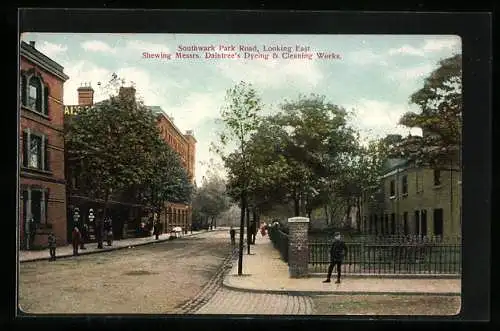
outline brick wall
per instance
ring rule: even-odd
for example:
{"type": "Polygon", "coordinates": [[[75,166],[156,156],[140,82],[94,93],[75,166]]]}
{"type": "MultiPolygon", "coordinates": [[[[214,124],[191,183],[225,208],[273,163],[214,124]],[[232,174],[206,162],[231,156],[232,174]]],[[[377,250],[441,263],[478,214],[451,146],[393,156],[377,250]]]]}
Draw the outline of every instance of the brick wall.
{"type": "MultiPolygon", "coordinates": [[[[34,65],[23,57],[21,57],[20,70],[28,70],[33,68],[40,74],[44,84],[49,87],[48,110],[48,119],[21,106],[19,146],[19,164],[22,165],[23,149],[23,131],[28,128],[31,132],[46,135],[48,140],[49,173],[32,170],[26,171],[21,167],[20,182],[22,187],[34,186],[50,190],[47,209],[47,223],[50,223],[59,245],[63,245],[67,243],[66,198],[64,159],[63,114],[63,87],[64,81],[47,71],[34,65]]],[[[43,228],[38,230],[33,245],[46,245],[49,229],[43,228]]],[[[20,220],[19,225],[20,237],[23,238],[24,220],[26,215],[22,214],[24,201],[20,200],[20,220]]]]}
{"type": "Polygon", "coordinates": [[[288,255],[289,273],[291,278],[298,278],[307,277],[308,273],[309,254],[308,241],[308,235],[309,219],[305,217],[294,217],[288,219],[289,234],[288,239],[289,240],[288,255]]]}

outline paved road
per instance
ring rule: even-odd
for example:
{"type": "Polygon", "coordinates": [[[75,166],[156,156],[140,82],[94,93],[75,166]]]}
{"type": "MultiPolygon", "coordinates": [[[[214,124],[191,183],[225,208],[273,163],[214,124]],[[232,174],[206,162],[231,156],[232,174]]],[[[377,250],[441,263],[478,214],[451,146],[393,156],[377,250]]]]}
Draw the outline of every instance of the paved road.
{"type": "Polygon", "coordinates": [[[221,288],[212,298],[209,302],[198,310],[196,314],[233,314],[258,315],[263,314],[276,315],[309,315],[314,313],[313,301],[310,297],[302,296],[291,296],[279,294],[270,294],[260,293],[242,292],[221,288]]]}
{"type": "Polygon", "coordinates": [[[19,305],[24,312],[32,313],[173,313],[196,296],[216,274],[220,273],[222,263],[232,251],[226,232],[214,232],[182,238],[171,241],[93,255],[83,255],[75,258],[63,259],[54,262],[44,261],[26,262],[19,265],[19,305]]]}
{"type": "Polygon", "coordinates": [[[25,313],[108,313],[126,314],[130,313],[231,314],[281,314],[285,315],[318,314],[454,314],[460,298],[409,298],[378,296],[367,298],[340,295],[314,297],[244,292],[236,291],[222,287],[222,280],[232,263],[236,263],[235,254],[229,243],[227,231],[206,233],[176,240],[99,254],[87,255],[50,262],[46,261],[25,262],[20,265],[19,282],[19,305],[25,313]],[[444,308],[455,306],[454,310],[444,308]]]}

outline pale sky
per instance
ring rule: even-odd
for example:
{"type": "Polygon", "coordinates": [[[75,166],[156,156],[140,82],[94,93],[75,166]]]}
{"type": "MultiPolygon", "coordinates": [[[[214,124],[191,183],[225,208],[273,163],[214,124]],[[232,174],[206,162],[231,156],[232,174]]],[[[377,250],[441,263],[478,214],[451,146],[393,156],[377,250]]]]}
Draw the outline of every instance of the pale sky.
{"type": "Polygon", "coordinates": [[[70,77],[64,86],[64,104],[69,105],[77,104],[77,88],[84,82],[90,82],[96,91],[94,101],[100,101],[107,96],[99,90],[97,83],[109,81],[113,72],[135,85],[138,94],[147,105],[157,105],[174,118],[174,122],[182,131],[193,130],[197,141],[196,179],[199,184],[206,171],[206,166],[202,164],[212,158],[218,160],[209,151],[210,143],[216,139],[216,131],[221,128],[216,122],[223,104],[226,90],[242,80],[253,84],[268,109],[273,109],[285,99],[294,100],[301,94],[315,93],[326,96],[328,101],[356,112],[351,124],[362,132],[363,137],[374,137],[392,133],[408,134],[409,130],[398,126],[397,122],[402,114],[415,108],[408,103],[409,96],[422,86],[423,80],[437,65],[440,60],[461,52],[461,40],[458,36],[406,35],[227,35],[161,34],[92,34],[26,33],[20,38],[25,41],[35,40],[37,49],[63,66],[66,74],[70,77]],[[256,45],[260,55],[273,53],[264,51],[264,47],[282,46],[294,48],[298,45],[309,48],[308,52],[313,54],[313,59],[284,59],[281,51],[277,51],[278,59],[244,59],[244,52],[238,50],[240,45],[249,46],[256,45]],[[197,59],[175,59],[179,46],[234,45],[242,59],[206,59],[203,52],[183,52],[202,56],[197,59]],[[172,54],[171,59],[161,58],[143,58],[143,52],[172,54]],[[337,53],[341,59],[318,59],[317,52],[337,53]]]}

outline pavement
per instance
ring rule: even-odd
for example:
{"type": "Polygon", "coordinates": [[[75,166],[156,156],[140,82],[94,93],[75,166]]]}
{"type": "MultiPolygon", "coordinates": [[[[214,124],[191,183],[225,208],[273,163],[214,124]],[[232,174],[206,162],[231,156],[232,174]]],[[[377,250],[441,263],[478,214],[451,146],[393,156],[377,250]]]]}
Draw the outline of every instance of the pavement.
{"type": "Polygon", "coordinates": [[[378,274],[377,277],[365,276],[357,274],[351,275],[347,274],[342,276],[341,284],[335,284],[333,277],[331,283],[322,283],[327,274],[320,278],[316,275],[305,278],[294,279],[289,277],[288,265],[280,257],[278,250],[274,248],[269,238],[258,235],[255,244],[251,246],[251,255],[247,255],[245,250],[243,257],[243,269],[242,275],[238,275],[237,269],[238,265],[237,260],[233,260],[233,265],[230,271],[223,280],[224,287],[234,290],[247,292],[306,296],[311,295],[353,294],[366,295],[372,294],[381,295],[450,295],[455,296],[461,294],[461,279],[446,277],[428,277],[428,275],[417,275],[413,278],[405,277],[382,277],[378,274]]]}
{"type": "MultiPolygon", "coordinates": [[[[79,249],[79,255],[102,253],[125,248],[157,243],[166,241],[170,239],[170,234],[161,234],[157,241],[154,236],[139,238],[131,238],[119,240],[115,240],[112,242],[112,246],[107,246],[106,242],[103,243],[103,249],[97,249],[97,243],[89,243],[85,244],[86,250],[79,249]]],[[[21,263],[41,260],[49,260],[49,252],[48,248],[44,250],[28,251],[23,250],[19,252],[19,260],[21,263]]],[[[73,257],[73,250],[72,245],[68,245],[64,246],[58,246],[56,250],[56,258],[66,258],[73,257]]],[[[202,233],[207,233],[206,229],[201,231],[194,231],[191,233],[181,235],[181,237],[187,237],[196,235],[202,233]]],[[[211,231],[229,231],[228,228],[222,227],[218,227],[211,231]]]]}

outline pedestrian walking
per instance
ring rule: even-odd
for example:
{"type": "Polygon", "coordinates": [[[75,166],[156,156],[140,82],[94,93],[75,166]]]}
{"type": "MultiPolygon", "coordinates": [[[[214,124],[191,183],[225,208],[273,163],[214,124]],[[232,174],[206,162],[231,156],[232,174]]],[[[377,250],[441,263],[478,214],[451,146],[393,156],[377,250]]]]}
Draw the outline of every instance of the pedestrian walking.
{"type": "Polygon", "coordinates": [[[56,259],[56,238],[53,232],[50,232],[49,236],[48,237],[48,244],[50,257],[49,261],[55,261],[56,259]]]}
{"type": "Polygon", "coordinates": [[[341,273],[341,268],[344,258],[347,253],[348,249],[339,232],[336,232],[334,236],[334,240],[331,247],[330,251],[330,255],[331,261],[328,270],[327,279],[322,283],[330,283],[332,273],[335,266],[337,270],[337,279],[335,283],[338,284],[340,283],[341,273]]]}
{"type": "Polygon", "coordinates": [[[112,226],[112,218],[110,217],[108,217],[105,223],[105,229],[107,242],[107,246],[112,246],[113,235],[112,226]]]}
{"type": "Polygon", "coordinates": [[[231,225],[230,230],[230,234],[231,244],[234,245],[235,245],[235,240],[236,232],[235,230],[231,225]]]}
{"type": "Polygon", "coordinates": [[[84,222],[81,228],[81,236],[80,249],[84,250],[86,249],[85,244],[85,243],[88,239],[88,235],[89,231],[88,229],[88,225],[84,222]]]}
{"type": "Polygon", "coordinates": [[[155,237],[156,240],[159,240],[160,229],[159,228],[159,223],[157,220],[154,224],[154,230],[153,230],[155,237]]]}
{"type": "Polygon", "coordinates": [[[255,243],[257,232],[257,226],[256,222],[252,222],[251,225],[251,244],[255,245],[255,243]]]}
{"type": "Polygon", "coordinates": [[[73,255],[75,256],[79,255],[78,250],[81,238],[81,233],[78,227],[75,226],[72,232],[72,237],[73,255]]]}

